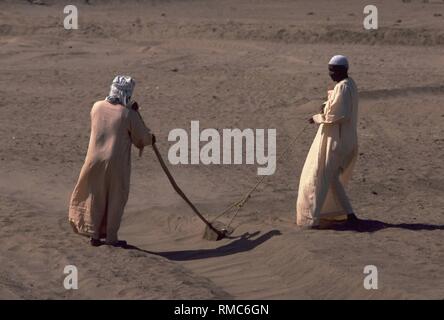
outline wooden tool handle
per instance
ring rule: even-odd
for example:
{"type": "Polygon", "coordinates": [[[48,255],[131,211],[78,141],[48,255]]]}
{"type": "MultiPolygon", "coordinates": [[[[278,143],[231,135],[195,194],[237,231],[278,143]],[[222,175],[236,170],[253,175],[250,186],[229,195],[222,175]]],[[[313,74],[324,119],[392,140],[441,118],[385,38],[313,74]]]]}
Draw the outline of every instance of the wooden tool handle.
{"type": "Polygon", "coordinates": [[[210,228],[216,232],[219,233],[219,231],[214,228],[202,215],[189,199],[187,197],[179,187],[172,176],[161,155],[158,149],[157,148],[156,144],[153,144],[152,147],[156,155],[163,170],[167,176],[170,182],[174,189],[183,199],[191,208],[198,217],[210,228]]]}

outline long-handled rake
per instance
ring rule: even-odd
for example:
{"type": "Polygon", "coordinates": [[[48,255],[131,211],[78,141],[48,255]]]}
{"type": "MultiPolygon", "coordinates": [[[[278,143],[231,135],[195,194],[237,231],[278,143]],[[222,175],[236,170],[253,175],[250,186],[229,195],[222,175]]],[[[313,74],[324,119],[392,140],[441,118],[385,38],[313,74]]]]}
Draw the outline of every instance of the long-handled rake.
{"type": "Polygon", "coordinates": [[[204,217],[179,187],[175,181],[164,161],[158,149],[157,148],[156,144],[153,144],[152,147],[157,157],[162,168],[169,180],[174,189],[183,199],[190,207],[197,216],[204,222],[206,226],[203,238],[208,240],[217,241],[223,239],[227,234],[227,229],[219,229],[212,224],[206,219],[204,217]]]}
{"type": "MultiPolygon", "coordinates": [[[[257,183],[251,188],[243,198],[233,204],[223,211],[210,223],[199,211],[178,186],[165,163],[155,143],[152,147],[157,157],[162,168],[174,189],[190,207],[197,216],[204,222],[206,226],[203,238],[212,241],[218,241],[226,237],[234,231],[230,226],[234,219],[248,200],[250,199],[251,195],[264,180],[266,176],[261,177],[257,183]],[[233,210],[234,208],[235,212],[229,223],[225,225],[215,220],[233,210]]],[[[278,160],[284,157],[290,152],[295,142],[308,126],[308,124],[306,124],[284,151],[278,158],[278,160]]],[[[138,105],[134,110],[138,113],[142,121],[143,121],[138,111],[138,105]]],[[[141,155],[143,149],[141,149],[139,155],[141,155]]]]}

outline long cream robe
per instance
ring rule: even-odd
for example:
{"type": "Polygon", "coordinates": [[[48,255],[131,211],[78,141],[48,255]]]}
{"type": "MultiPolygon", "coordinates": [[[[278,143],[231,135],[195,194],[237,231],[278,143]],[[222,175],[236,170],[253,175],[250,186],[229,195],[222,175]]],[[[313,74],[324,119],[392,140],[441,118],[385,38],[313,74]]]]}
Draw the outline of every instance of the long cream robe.
{"type": "Polygon", "coordinates": [[[117,234],[129,193],[131,162],[131,144],[133,143],[136,147],[141,148],[152,143],[152,135],[136,111],[118,104],[114,105],[106,101],[99,101],[94,104],[91,111],[91,134],[86,158],[77,183],[72,194],[69,209],[69,220],[75,232],[96,238],[106,238],[106,242],[113,243],[118,240],[117,234]]]}
{"type": "Polygon", "coordinates": [[[313,116],[314,121],[320,125],[310,149],[301,174],[296,207],[296,220],[298,226],[318,226],[329,220],[343,220],[352,209],[344,190],[344,188],[351,177],[352,172],[358,153],[357,126],[358,106],[358,93],[356,84],[350,77],[337,83],[333,91],[329,92],[329,96],[324,109],[324,113],[313,116]]]}

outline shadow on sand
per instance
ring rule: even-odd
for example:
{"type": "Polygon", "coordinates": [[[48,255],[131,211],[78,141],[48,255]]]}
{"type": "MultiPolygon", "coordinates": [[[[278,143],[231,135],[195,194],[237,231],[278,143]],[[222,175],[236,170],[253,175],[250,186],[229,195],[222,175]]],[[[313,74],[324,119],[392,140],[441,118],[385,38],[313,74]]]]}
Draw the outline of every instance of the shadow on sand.
{"type": "Polygon", "coordinates": [[[170,260],[177,261],[185,261],[202,259],[225,256],[248,251],[253,249],[275,236],[281,235],[280,230],[272,230],[255,239],[251,239],[261,233],[258,231],[251,234],[247,232],[240,236],[232,239],[236,239],[225,245],[216,248],[208,249],[185,250],[179,251],[155,252],[144,250],[128,244],[124,249],[131,249],[164,257],[170,260]]]}
{"type": "Polygon", "coordinates": [[[381,221],[375,220],[363,220],[359,219],[358,221],[352,223],[348,223],[333,225],[325,229],[328,230],[343,231],[368,232],[369,233],[391,228],[401,229],[413,231],[425,231],[444,230],[444,225],[421,224],[421,223],[416,224],[406,223],[395,224],[387,223],[381,221]]]}
{"type": "MultiPolygon", "coordinates": [[[[174,251],[157,252],[145,250],[129,244],[123,247],[126,249],[135,250],[146,253],[161,256],[173,261],[186,261],[203,259],[226,256],[249,251],[252,250],[275,236],[283,234],[278,230],[272,230],[254,239],[253,238],[259,235],[259,231],[252,233],[245,233],[238,237],[232,237],[227,239],[234,239],[229,243],[215,248],[207,249],[201,249],[174,251]]],[[[375,220],[359,220],[352,223],[337,224],[323,229],[326,230],[364,232],[369,232],[369,233],[391,228],[401,229],[415,231],[425,231],[444,230],[444,225],[419,224],[411,224],[407,223],[393,224],[375,220]]]]}

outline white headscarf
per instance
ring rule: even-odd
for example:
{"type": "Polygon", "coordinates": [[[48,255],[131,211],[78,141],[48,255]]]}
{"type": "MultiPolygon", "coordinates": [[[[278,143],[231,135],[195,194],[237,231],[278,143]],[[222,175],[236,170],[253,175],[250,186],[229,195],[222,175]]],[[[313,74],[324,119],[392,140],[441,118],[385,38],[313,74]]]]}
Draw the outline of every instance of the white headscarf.
{"type": "Polygon", "coordinates": [[[135,81],[129,76],[123,76],[119,75],[114,78],[112,83],[109,95],[106,98],[107,101],[113,104],[121,104],[126,107],[128,106],[135,86],[135,81]]]}
{"type": "Polygon", "coordinates": [[[330,65],[345,66],[348,70],[349,66],[349,65],[347,57],[342,55],[335,55],[330,59],[329,64],[330,65]]]}

